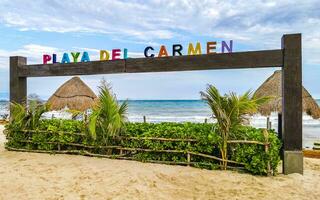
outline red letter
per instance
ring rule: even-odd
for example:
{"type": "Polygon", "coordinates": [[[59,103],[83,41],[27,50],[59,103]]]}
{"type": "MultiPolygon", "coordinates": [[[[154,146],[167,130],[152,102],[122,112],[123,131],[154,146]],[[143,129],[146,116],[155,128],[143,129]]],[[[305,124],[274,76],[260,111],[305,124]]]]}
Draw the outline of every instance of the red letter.
{"type": "Polygon", "coordinates": [[[46,54],[44,54],[43,57],[43,64],[47,64],[48,61],[51,61],[51,56],[46,54]]]}
{"type": "Polygon", "coordinates": [[[112,60],[116,60],[120,59],[119,55],[120,56],[121,49],[113,49],[112,52],[112,60]]]}

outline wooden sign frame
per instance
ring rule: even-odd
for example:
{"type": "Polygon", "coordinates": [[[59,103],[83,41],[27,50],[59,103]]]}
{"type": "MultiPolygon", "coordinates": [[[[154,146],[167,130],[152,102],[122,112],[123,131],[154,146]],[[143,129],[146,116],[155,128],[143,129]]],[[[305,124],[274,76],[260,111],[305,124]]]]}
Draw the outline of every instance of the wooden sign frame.
{"type": "Polygon", "coordinates": [[[10,102],[25,103],[27,96],[27,77],[34,77],[61,76],[124,73],[158,72],[179,71],[204,70],[227,69],[255,68],[282,67],[282,119],[283,153],[283,171],[285,174],[296,173],[303,173],[302,134],[302,65],[301,42],[301,34],[290,34],[282,36],[282,49],[216,54],[168,57],[154,58],[129,58],[125,60],[98,61],[77,63],[60,64],[62,63],[51,64],[27,65],[27,58],[18,56],[10,57],[10,102]]]}

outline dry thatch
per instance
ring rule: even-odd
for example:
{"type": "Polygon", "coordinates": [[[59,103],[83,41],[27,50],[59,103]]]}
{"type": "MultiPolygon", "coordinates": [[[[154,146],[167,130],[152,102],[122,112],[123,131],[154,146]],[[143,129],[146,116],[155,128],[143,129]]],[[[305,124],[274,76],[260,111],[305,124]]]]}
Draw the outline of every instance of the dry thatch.
{"type": "Polygon", "coordinates": [[[51,110],[60,110],[65,108],[66,107],[71,110],[84,111],[88,109],[92,106],[95,101],[97,97],[91,89],[78,77],[73,77],[73,78],[64,83],[63,85],[59,87],[55,93],[49,98],[48,102],[50,105],[51,110]]]}
{"type": "MultiPolygon", "coordinates": [[[[259,112],[263,115],[270,115],[272,111],[273,112],[281,112],[282,101],[281,84],[281,70],[279,70],[274,72],[274,74],[270,77],[258,88],[254,94],[254,96],[258,97],[269,96],[273,97],[270,101],[259,108],[259,112]]],[[[303,111],[310,115],[315,119],[316,119],[320,118],[320,109],[318,105],[307,90],[303,87],[302,96],[303,94],[303,111]]]]}

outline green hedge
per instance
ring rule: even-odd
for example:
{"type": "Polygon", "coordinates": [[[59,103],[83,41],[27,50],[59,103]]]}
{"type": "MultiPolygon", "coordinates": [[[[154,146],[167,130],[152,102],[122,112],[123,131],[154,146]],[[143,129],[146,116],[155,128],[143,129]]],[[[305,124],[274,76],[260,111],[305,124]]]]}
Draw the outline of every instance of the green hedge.
{"type": "MultiPolygon", "coordinates": [[[[187,142],[144,140],[110,138],[108,145],[118,145],[129,148],[137,148],[159,150],[164,150],[166,149],[188,151],[216,156],[220,158],[219,144],[222,138],[215,131],[215,124],[187,123],[159,123],[155,124],[149,123],[127,123],[124,131],[120,136],[129,137],[150,137],[165,138],[188,139],[196,139],[196,142],[187,142]]],[[[51,120],[42,120],[36,132],[28,133],[23,133],[17,130],[11,129],[9,124],[7,132],[8,141],[5,145],[8,147],[41,150],[57,150],[58,144],[46,144],[43,142],[58,142],[63,144],[59,146],[61,150],[80,150],[84,148],[66,145],[62,143],[74,143],[94,146],[103,145],[103,140],[93,140],[88,134],[79,135],[74,133],[86,133],[85,125],[82,122],[74,120],[62,120],[55,119],[51,120]],[[46,133],[41,131],[59,132],[59,134],[46,133]],[[32,143],[21,142],[21,140],[32,140],[32,143]]],[[[228,144],[228,159],[243,163],[245,164],[244,168],[248,171],[254,174],[267,174],[267,163],[271,163],[271,170],[276,171],[279,161],[279,151],[281,144],[274,131],[269,131],[269,140],[270,144],[268,153],[266,153],[263,145],[253,144],[228,144]]],[[[138,152],[129,156],[136,160],[145,161],[151,160],[164,161],[186,162],[187,158],[185,153],[170,153],[138,152]]],[[[242,126],[237,133],[232,134],[231,140],[251,140],[265,142],[262,129],[242,126]]],[[[198,156],[191,156],[191,162],[197,162],[196,167],[211,169],[218,168],[220,162],[198,156]]],[[[86,149],[93,153],[104,154],[115,154],[115,151],[108,151],[97,148],[86,149]]]]}

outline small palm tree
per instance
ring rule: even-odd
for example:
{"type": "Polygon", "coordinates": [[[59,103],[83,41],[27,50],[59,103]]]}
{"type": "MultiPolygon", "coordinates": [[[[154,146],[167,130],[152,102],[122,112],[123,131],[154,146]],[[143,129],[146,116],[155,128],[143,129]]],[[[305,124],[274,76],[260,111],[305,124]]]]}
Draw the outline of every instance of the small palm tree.
{"type": "Polygon", "coordinates": [[[247,118],[248,114],[252,114],[256,112],[259,106],[264,103],[270,99],[269,97],[257,98],[253,97],[251,91],[247,91],[242,95],[237,96],[236,93],[231,92],[222,96],[217,89],[217,88],[209,84],[205,92],[200,92],[202,98],[208,104],[212,111],[212,117],[216,119],[218,124],[217,128],[222,138],[222,143],[220,146],[220,150],[223,161],[222,164],[225,170],[227,166],[227,142],[230,134],[235,132],[236,129],[246,121],[248,120],[247,118]]]}
{"type": "Polygon", "coordinates": [[[37,128],[39,124],[42,114],[48,111],[49,111],[49,105],[47,104],[42,104],[35,101],[30,101],[28,106],[27,108],[22,104],[15,103],[11,103],[10,110],[11,110],[10,125],[16,129],[21,129],[25,128],[30,129],[32,130],[37,128]]]}
{"type": "Polygon", "coordinates": [[[94,140],[98,137],[101,138],[106,145],[108,142],[108,138],[113,137],[119,135],[123,128],[125,124],[127,118],[126,117],[128,106],[128,102],[124,101],[121,105],[119,105],[115,95],[111,91],[111,87],[104,81],[102,81],[102,85],[99,87],[100,91],[98,100],[97,104],[93,107],[92,112],[89,118],[89,132],[94,140]]]}

